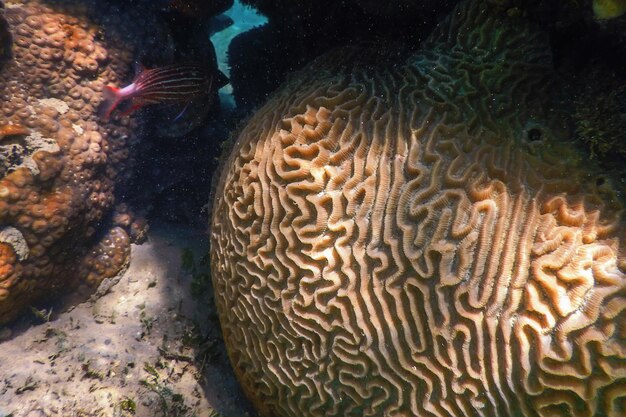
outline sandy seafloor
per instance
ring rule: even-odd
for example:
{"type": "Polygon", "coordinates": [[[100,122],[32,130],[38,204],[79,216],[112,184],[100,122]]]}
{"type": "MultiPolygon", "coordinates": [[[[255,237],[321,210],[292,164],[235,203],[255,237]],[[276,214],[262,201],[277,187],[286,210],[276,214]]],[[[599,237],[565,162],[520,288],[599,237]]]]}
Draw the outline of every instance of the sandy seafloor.
{"type": "Polygon", "coordinates": [[[215,308],[211,300],[210,285],[201,287],[206,289],[199,298],[197,289],[192,292],[192,281],[200,282],[207,279],[207,266],[200,261],[206,250],[207,237],[200,232],[164,225],[151,227],[146,243],[133,245],[128,269],[113,279],[104,281],[88,300],[55,314],[46,323],[44,314],[35,320],[41,324],[26,325],[22,322],[0,332],[0,417],[88,416],[205,417],[238,417],[255,416],[237,385],[221,339],[215,308]]]}

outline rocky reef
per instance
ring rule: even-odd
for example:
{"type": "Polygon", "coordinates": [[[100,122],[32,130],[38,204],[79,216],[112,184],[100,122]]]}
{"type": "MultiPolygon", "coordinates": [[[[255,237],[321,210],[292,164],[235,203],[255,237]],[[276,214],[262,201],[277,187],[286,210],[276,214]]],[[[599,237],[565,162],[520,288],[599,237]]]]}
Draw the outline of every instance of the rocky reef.
{"type": "Polygon", "coordinates": [[[626,365],[626,265],[622,203],[612,180],[574,144],[571,114],[563,104],[564,91],[554,68],[547,32],[521,14],[478,0],[462,2],[415,52],[380,45],[347,47],[330,52],[291,76],[252,117],[233,142],[215,182],[211,222],[211,270],[222,327],[231,362],[246,393],[264,417],[361,416],[525,416],[623,416],[626,412],[624,369],[626,365]]]}
{"type": "MultiPolygon", "coordinates": [[[[123,34],[124,18],[111,13],[97,22],[93,17],[102,13],[90,2],[61,1],[52,3],[36,1],[10,2],[0,13],[1,42],[9,47],[3,49],[0,80],[0,323],[10,321],[25,307],[47,295],[84,285],[92,287],[104,278],[115,275],[126,263],[129,253],[129,234],[112,221],[116,186],[128,178],[131,159],[129,154],[133,139],[133,123],[127,119],[104,124],[99,120],[97,112],[103,86],[107,84],[122,84],[130,75],[135,49],[142,41],[139,25],[123,34]],[[6,43],[8,33],[12,41],[6,43]]],[[[155,25],[153,39],[160,39],[155,25]]]]}

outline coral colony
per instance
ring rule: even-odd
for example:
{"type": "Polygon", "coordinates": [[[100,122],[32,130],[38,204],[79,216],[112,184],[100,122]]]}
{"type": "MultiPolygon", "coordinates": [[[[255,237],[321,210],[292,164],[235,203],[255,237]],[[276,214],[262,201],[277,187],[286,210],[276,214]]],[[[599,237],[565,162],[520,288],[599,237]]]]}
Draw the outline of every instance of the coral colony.
{"type": "Polygon", "coordinates": [[[556,106],[552,59],[546,35],[523,19],[505,14],[484,1],[465,1],[425,40],[420,51],[406,57],[390,48],[370,50],[360,46],[340,49],[323,56],[292,77],[249,121],[223,165],[214,195],[211,229],[211,267],[224,336],[234,370],[262,417],[313,416],[605,416],[623,416],[626,347],[623,324],[626,319],[624,225],[613,206],[598,198],[596,175],[576,157],[563,122],[567,111],[556,106]]]}
{"type": "Polygon", "coordinates": [[[129,252],[129,236],[123,229],[111,224],[107,232],[96,229],[115,204],[114,192],[117,180],[122,179],[128,163],[130,126],[118,124],[103,125],[98,121],[97,110],[103,85],[118,81],[125,76],[132,58],[131,45],[105,43],[99,36],[101,28],[89,19],[80,5],[66,5],[67,11],[34,2],[27,7],[6,8],[4,15],[13,36],[12,59],[4,64],[0,73],[0,92],[1,98],[0,131],[5,140],[0,141],[0,153],[8,157],[1,158],[0,172],[4,174],[0,182],[0,323],[14,318],[27,305],[52,289],[77,286],[76,277],[93,286],[108,276],[115,275],[127,260],[129,252]],[[17,246],[24,252],[22,257],[16,256],[17,246]]]}

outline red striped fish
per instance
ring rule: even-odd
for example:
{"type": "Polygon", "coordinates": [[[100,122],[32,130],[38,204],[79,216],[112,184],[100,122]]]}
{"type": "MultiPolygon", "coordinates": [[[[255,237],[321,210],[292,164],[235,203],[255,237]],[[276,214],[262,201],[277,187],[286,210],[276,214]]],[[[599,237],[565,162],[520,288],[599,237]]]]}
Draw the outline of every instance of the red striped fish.
{"type": "Polygon", "coordinates": [[[122,103],[130,101],[130,105],[121,114],[125,116],[146,105],[166,102],[179,103],[187,102],[208,94],[212,85],[212,77],[200,66],[189,64],[180,64],[151,69],[140,68],[133,82],[124,88],[119,88],[108,85],[103,90],[104,100],[101,108],[104,119],[108,120],[115,109],[122,103]]]}

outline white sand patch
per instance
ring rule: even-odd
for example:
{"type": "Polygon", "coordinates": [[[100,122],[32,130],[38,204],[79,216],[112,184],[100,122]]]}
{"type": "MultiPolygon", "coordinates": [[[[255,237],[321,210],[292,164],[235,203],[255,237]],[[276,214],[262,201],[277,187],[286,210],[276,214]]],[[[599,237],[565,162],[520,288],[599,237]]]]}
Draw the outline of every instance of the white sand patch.
{"type": "MultiPolygon", "coordinates": [[[[95,417],[158,417],[162,416],[209,417],[215,409],[225,417],[253,417],[255,413],[248,409],[232,373],[214,317],[215,313],[206,301],[196,302],[191,295],[192,274],[181,269],[181,251],[192,242],[198,246],[193,250],[198,254],[206,251],[206,238],[199,232],[177,229],[153,228],[149,234],[149,241],[140,246],[133,245],[129,269],[118,278],[105,281],[91,299],[58,316],[49,322],[31,327],[7,340],[0,343],[0,416],[24,417],[89,415],[95,417]]],[[[0,335],[10,338],[10,330],[0,328],[0,335]]]]}

